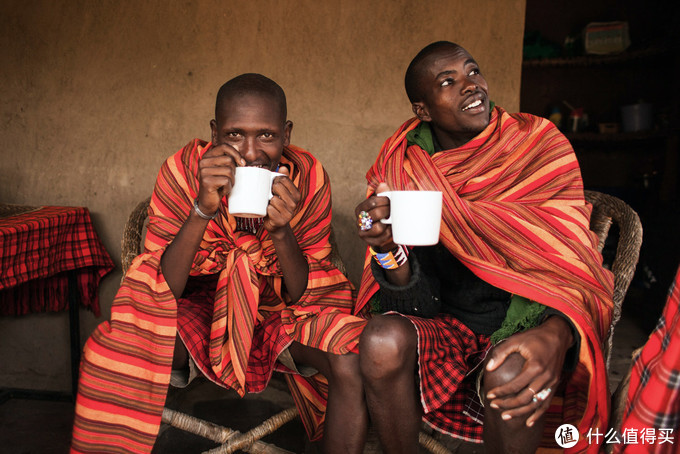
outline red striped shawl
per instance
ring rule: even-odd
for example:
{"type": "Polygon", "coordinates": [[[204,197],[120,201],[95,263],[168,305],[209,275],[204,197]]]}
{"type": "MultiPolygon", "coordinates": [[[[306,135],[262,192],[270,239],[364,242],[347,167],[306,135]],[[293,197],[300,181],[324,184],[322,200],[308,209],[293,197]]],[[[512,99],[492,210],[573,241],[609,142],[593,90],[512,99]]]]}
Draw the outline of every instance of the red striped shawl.
{"type": "MultiPolygon", "coordinates": [[[[196,139],[165,162],[158,176],[150,207],[150,219],[145,245],[146,252],[135,259],[115,299],[110,322],[102,323],[86,344],[76,408],[72,452],[150,452],[157,434],[169,380],[176,330],[177,304],[161,273],[160,258],[165,248],[178,232],[191,209],[198,190],[198,160],[211,145],[196,139]]],[[[282,276],[271,240],[264,229],[257,235],[234,231],[236,223],[223,203],[218,217],[209,223],[191,271],[192,276],[219,274],[210,332],[210,364],[202,364],[218,383],[244,394],[250,385],[247,380],[254,325],[280,313],[283,329],[292,340],[338,354],[355,350],[364,321],[351,315],[353,307],[353,288],[345,276],[328,262],[331,213],[331,198],[328,177],[321,164],[306,151],[291,145],[285,149],[280,163],[289,165],[291,178],[302,194],[299,210],[290,224],[310,267],[307,290],[295,305],[288,305],[282,292],[282,276]]],[[[299,403],[307,403],[300,410],[311,437],[319,437],[325,408],[325,384],[323,380],[308,381],[296,375],[293,392],[299,403]]],[[[271,368],[271,364],[258,366],[271,368]]]]}
{"type": "MultiPolygon", "coordinates": [[[[407,146],[406,134],[420,123],[417,119],[408,120],[385,142],[375,163],[367,173],[370,195],[379,182],[387,182],[392,189],[443,190],[443,210],[440,241],[481,279],[507,291],[555,308],[565,314],[573,321],[581,336],[580,363],[568,382],[561,419],[578,427],[584,435],[590,427],[606,427],[608,411],[607,380],[601,345],[609,328],[613,279],[612,274],[601,266],[602,258],[596,249],[597,238],[589,229],[589,219],[592,208],[584,199],[580,170],[571,146],[565,137],[547,120],[526,114],[509,114],[496,106],[487,128],[464,146],[431,155],[416,145],[407,146]]],[[[357,305],[360,310],[378,289],[370,271],[370,254],[367,253],[357,305]]],[[[578,451],[588,449],[583,439],[573,450],[578,451]]]]}

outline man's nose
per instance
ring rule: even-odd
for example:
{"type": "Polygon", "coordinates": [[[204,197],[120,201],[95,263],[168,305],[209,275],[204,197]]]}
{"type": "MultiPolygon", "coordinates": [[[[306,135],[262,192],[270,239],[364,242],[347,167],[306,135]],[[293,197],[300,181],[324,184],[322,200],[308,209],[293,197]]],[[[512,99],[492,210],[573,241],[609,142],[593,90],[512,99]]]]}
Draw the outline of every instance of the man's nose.
{"type": "Polygon", "coordinates": [[[239,150],[242,157],[249,163],[255,161],[257,157],[257,154],[255,138],[246,138],[242,145],[241,149],[239,150]]]}
{"type": "Polygon", "coordinates": [[[472,92],[477,90],[478,86],[478,84],[473,80],[469,78],[466,78],[464,83],[463,86],[463,93],[472,92]]]}

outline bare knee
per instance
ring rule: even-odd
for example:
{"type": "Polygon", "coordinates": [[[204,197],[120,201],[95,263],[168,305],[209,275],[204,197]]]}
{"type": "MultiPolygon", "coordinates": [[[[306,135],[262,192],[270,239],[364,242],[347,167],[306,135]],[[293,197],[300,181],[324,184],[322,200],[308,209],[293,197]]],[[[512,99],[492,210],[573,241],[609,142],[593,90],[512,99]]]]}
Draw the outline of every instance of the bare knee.
{"type": "Polygon", "coordinates": [[[360,338],[360,367],[362,375],[367,380],[381,379],[401,373],[407,372],[412,374],[414,365],[417,358],[417,333],[411,322],[401,316],[389,315],[375,317],[369,321],[360,338]]]}
{"type": "Polygon", "coordinates": [[[332,382],[344,387],[361,386],[361,379],[359,363],[359,355],[350,353],[351,354],[338,355],[328,354],[328,361],[330,373],[328,379],[332,382]]]}
{"type": "Polygon", "coordinates": [[[484,371],[483,380],[483,387],[485,396],[488,391],[511,381],[521,373],[525,362],[525,359],[518,353],[511,353],[499,367],[492,371],[484,371]]]}

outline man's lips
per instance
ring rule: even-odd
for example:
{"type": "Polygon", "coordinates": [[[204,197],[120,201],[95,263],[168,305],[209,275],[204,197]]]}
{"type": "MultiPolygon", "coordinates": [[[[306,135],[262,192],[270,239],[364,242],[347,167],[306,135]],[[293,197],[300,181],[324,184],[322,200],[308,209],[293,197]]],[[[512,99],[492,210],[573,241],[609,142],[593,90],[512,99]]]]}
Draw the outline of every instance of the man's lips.
{"type": "Polygon", "coordinates": [[[483,107],[482,104],[483,104],[481,99],[478,99],[468,104],[462,108],[462,111],[466,111],[477,108],[481,106],[483,107]]]}

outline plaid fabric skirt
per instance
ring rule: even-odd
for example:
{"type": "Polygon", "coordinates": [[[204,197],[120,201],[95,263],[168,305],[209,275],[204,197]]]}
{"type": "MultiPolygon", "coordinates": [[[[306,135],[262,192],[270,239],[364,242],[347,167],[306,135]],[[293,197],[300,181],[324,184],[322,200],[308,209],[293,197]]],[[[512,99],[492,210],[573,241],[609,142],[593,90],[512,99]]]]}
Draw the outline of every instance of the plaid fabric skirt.
{"type": "Polygon", "coordinates": [[[470,329],[451,315],[440,314],[434,318],[428,319],[403,315],[412,322],[418,332],[418,366],[421,402],[424,410],[424,421],[438,431],[468,441],[481,443],[483,431],[483,407],[477,391],[477,379],[481,365],[491,346],[488,336],[474,334],[470,329]]]}
{"type": "MultiPolygon", "coordinates": [[[[231,387],[218,377],[212,369],[209,354],[210,331],[212,322],[215,287],[209,279],[199,279],[195,280],[191,289],[192,279],[187,283],[188,297],[178,300],[177,317],[177,328],[180,336],[196,365],[203,375],[220,386],[231,387]]],[[[292,339],[285,331],[282,325],[281,317],[278,312],[274,312],[262,321],[255,324],[251,348],[246,375],[245,392],[254,393],[264,391],[275,369],[284,372],[294,372],[276,361],[280,354],[292,343],[292,339]]]]}

